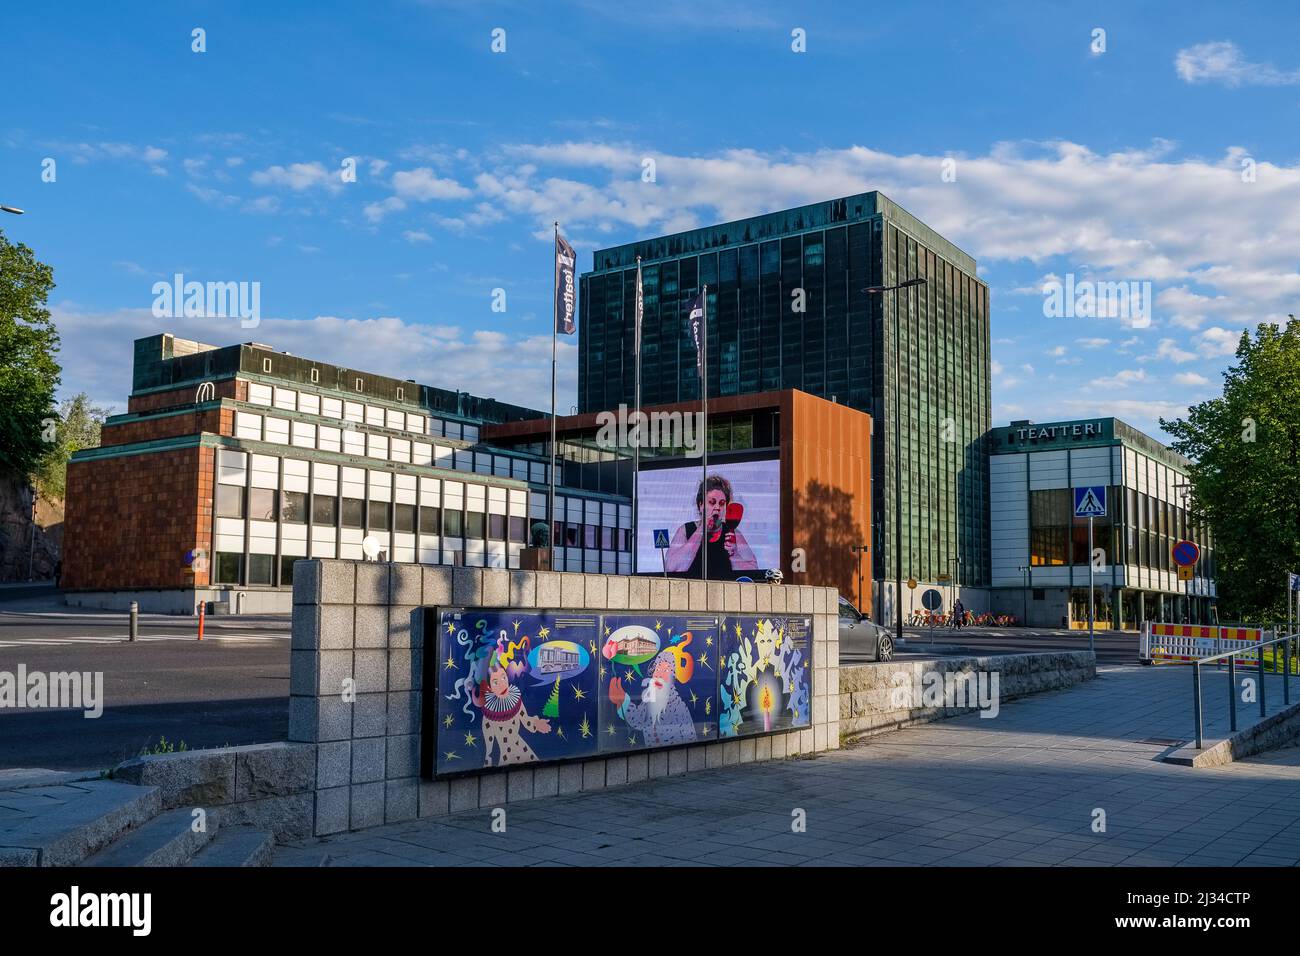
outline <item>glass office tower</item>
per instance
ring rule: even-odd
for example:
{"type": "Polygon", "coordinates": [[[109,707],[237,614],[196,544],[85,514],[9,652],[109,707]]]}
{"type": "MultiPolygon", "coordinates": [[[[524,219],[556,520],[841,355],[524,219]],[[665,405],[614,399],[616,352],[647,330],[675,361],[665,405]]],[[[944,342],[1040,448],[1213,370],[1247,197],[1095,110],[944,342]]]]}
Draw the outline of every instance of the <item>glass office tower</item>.
{"type": "Polygon", "coordinates": [[[588,413],[632,404],[636,256],[642,257],[645,318],[642,336],[642,402],[647,405],[699,399],[694,349],[683,310],[702,285],[708,285],[710,397],[795,388],[866,411],[874,417],[873,514],[878,517],[873,541],[874,577],[893,579],[896,455],[901,464],[903,574],[928,583],[951,577],[966,586],[988,586],[988,458],[985,435],[991,425],[988,287],[976,277],[976,261],[878,192],[873,192],[595,251],[593,270],[580,277],[579,410],[588,413]],[[923,286],[882,294],[868,294],[867,287],[894,284],[918,276],[927,280],[923,286]],[[900,369],[901,448],[895,449],[895,357],[900,369]],[[898,308],[898,342],[894,333],[894,308],[898,308]]]}

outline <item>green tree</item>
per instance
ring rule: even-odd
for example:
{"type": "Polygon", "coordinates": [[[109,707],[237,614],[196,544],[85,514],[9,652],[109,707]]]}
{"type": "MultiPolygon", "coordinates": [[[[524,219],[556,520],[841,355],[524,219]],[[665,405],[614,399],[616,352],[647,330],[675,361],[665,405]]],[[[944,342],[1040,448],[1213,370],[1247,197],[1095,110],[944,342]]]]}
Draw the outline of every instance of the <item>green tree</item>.
{"type": "Polygon", "coordinates": [[[1271,324],[1258,324],[1254,336],[1244,331],[1236,352],[1236,363],[1224,373],[1223,395],[1190,407],[1187,418],[1160,422],[1175,439],[1173,448],[1192,459],[1190,508],[1208,521],[1213,536],[1220,605],[1223,619],[1284,619],[1286,571],[1300,570],[1300,323],[1293,315],[1283,329],[1271,324]]]}
{"type": "Polygon", "coordinates": [[[99,446],[101,428],[108,414],[107,410],[92,405],[84,392],[62,403],[56,420],[47,419],[46,435],[52,430],[53,443],[48,445],[48,451],[35,470],[34,478],[42,494],[47,497],[63,498],[65,494],[67,464],[72,454],[80,449],[99,446]]]}
{"type": "Polygon", "coordinates": [[[544,717],[553,718],[559,718],[559,702],[560,678],[558,675],[551,693],[543,709],[542,713],[544,717]]]}
{"type": "Polygon", "coordinates": [[[60,341],[45,304],[54,285],[52,268],[38,261],[31,249],[22,243],[11,243],[0,230],[0,468],[26,477],[32,473],[50,449],[42,437],[49,434],[42,421],[53,417],[54,398],[61,370],[54,357],[60,341]]]}

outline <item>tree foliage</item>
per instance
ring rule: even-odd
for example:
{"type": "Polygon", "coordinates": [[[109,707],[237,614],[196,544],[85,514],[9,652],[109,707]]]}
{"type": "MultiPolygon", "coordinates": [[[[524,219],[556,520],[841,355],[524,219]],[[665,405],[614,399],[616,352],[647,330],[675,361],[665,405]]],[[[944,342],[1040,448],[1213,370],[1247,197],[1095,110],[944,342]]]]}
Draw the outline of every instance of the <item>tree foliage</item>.
{"type": "Polygon", "coordinates": [[[33,477],[45,497],[63,498],[65,493],[67,464],[73,453],[84,448],[99,447],[101,428],[108,414],[107,410],[91,405],[85,392],[62,402],[56,421],[49,422],[45,430],[47,435],[52,432],[53,442],[47,444],[48,451],[39,463],[33,477]]]}
{"type": "Polygon", "coordinates": [[[52,268],[37,260],[32,250],[22,243],[11,243],[0,230],[0,469],[27,477],[33,473],[49,449],[42,436],[49,433],[42,423],[54,415],[54,395],[59,383],[61,370],[54,357],[60,341],[45,304],[54,285],[52,268]]]}
{"type": "Polygon", "coordinates": [[[1190,407],[1187,418],[1160,422],[1175,439],[1173,448],[1195,461],[1190,470],[1192,489],[1190,506],[1208,520],[1214,540],[1220,608],[1222,619],[1285,619],[1285,573],[1300,570],[1300,321],[1293,316],[1283,329],[1271,324],[1258,324],[1254,336],[1244,331],[1236,352],[1236,363],[1224,373],[1223,395],[1190,407]]]}

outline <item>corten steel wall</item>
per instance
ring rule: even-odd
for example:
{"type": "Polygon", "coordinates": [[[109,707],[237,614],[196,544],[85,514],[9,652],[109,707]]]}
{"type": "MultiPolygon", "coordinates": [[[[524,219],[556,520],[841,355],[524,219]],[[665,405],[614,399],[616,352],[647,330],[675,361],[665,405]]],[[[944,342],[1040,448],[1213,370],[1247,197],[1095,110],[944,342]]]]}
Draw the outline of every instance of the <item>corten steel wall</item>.
{"type": "Polygon", "coordinates": [[[197,446],[184,448],[70,462],[68,469],[62,585],[65,589],[182,588],[208,584],[207,570],[186,575],[183,558],[193,548],[211,549],[212,505],[214,464],[213,449],[197,446]]]}
{"type": "Polygon", "coordinates": [[[791,583],[806,581],[832,586],[855,602],[865,612],[871,611],[871,552],[862,556],[863,593],[859,604],[858,559],[850,547],[871,542],[871,418],[853,409],[798,391],[788,391],[781,394],[781,433],[782,543],[787,567],[792,549],[803,548],[807,563],[806,575],[792,574],[791,583]]]}
{"type": "Polygon", "coordinates": [[[832,588],[757,585],[594,574],[492,570],[312,559],[295,564],[289,741],[317,745],[314,828],[317,835],[561,794],[600,789],[733,764],[810,754],[839,747],[839,705],[837,594],[832,588]],[[813,617],[812,726],[784,733],[531,767],[487,770],[472,776],[433,781],[419,777],[424,656],[423,611],[424,606],[547,608],[801,614],[813,617]],[[344,679],[352,679],[356,698],[349,703],[342,695],[344,679]]]}

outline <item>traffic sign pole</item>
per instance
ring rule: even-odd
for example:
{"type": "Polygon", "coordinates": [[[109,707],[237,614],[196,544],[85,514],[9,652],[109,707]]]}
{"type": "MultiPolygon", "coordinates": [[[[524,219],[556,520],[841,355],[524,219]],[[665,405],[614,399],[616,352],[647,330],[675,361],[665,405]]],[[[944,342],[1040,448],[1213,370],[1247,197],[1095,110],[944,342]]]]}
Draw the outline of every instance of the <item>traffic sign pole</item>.
{"type": "Polygon", "coordinates": [[[1094,555],[1094,518],[1090,515],[1088,519],[1088,526],[1089,530],[1088,537],[1089,542],[1088,551],[1089,581],[1089,642],[1090,652],[1095,654],[1094,637],[1095,610],[1094,603],[1094,571],[1095,563],[1093,559],[1094,555]]]}

